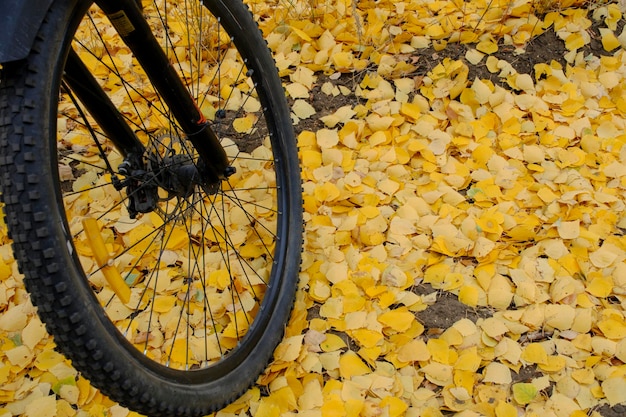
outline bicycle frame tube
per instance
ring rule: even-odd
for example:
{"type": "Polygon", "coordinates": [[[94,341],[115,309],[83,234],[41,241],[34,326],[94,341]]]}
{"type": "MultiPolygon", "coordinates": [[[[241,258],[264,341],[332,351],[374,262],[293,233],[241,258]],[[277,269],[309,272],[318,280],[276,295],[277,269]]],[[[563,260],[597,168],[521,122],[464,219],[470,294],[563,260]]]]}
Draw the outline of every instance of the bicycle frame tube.
{"type": "Polygon", "coordinates": [[[96,121],[106,135],[122,153],[126,157],[132,154],[136,156],[142,155],[145,149],[141,143],[122,116],[102,89],[89,70],[84,64],[74,50],[70,48],[63,77],[66,83],[96,121]]]}
{"type": "Polygon", "coordinates": [[[101,0],[96,2],[108,17],[112,24],[141,65],[154,86],[163,99],[168,105],[178,123],[198,152],[200,158],[202,175],[207,183],[213,184],[228,176],[228,158],[217,137],[200,111],[191,95],[174,69],[162,48],[157,41],[136,2],[125,0],[101,0]]]}

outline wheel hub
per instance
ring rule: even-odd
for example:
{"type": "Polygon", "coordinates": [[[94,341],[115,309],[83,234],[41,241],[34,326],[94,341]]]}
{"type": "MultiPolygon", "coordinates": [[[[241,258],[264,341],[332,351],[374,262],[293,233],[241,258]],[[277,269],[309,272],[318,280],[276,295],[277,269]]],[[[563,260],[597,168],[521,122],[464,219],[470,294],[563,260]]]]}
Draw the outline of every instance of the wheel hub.
{"type": "Polygon", "coordinates": [[[168,200],[177,197],[185,198],[191,195],[196,185],[200,185],[200,173],[195,163],[188,155],[178,154],[173,155],[157,160],[149,156],[148,161],[148,167],[150,172],[155,173],[154,178],[158,186],[167,192],[167,197],[162,199],[168,200]]]}
{"type": "MultiPolygon", "coordinates": [[[[221,181],[214,183],[207,183],[201,167],[202,161],[198,160],[197,155],[191,154],[190,144],[182,142],[178,137],[169,135],[161,135],[150,142],[145,153],[145,157],[138,157],[134,155],[129,155],[118,168],[119,172],[127,178],[123,181],[119,182],[118,189],[126,187],[129,201],[128,208],[130,217],[135,218],[138,213],[147,213],[156,210],[159,201],[166,201],[176,198],[186,199],[192,195],[198,185],[208,194],[213,195],[219,191],[221,181]]],[[[235,172],[234,167],[229,167],[224,175],[226,178],[235,172]]]]}

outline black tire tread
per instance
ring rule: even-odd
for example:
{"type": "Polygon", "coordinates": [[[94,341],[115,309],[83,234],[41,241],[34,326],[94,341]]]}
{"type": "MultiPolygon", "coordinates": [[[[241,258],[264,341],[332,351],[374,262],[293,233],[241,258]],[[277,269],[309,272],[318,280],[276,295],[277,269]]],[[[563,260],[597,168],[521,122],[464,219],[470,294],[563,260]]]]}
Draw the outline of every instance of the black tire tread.
{"type": "MultiPolygon", "coordinates": [[[[216,397],[209,401],[199,398],[204,391],[190,389],[181,383],[177,390],[164,386],[156,396],[154,380],[147,382],[145,370],[127,364],[110,345],[116,342],[112,337],[105,343],[101,335],[95,335],[91,321],[93,314],[85,314],[92,307],[80,301],[87,299],[80,289],[70,285],[65,277],[64,266],[68,256],[63,249],[62,228],[50,215],[50,207],[55,204],[54,198],[42,192],[56,173],[40,160],[50,149],[46,141],[35,137],[38,132],[36,124],[46,116],[37,104],[48,83],[45,52],[48,48],[54,23],[67,18],[59,4],[64,0],[54,2],[36,40],[30,55],[26,60],[5,64],[0,85],[0,175],[6,222],[11,234],[15,256],[25,277],[24,283],[49,333],[53,335],[57,346],[89,380],[104,393],[128,408],[150,416],[201,416],[220,409],[247,390],[254,380],[240,374],[236,377],[253,381],[232,392],[227,385],[211,392],[216,397]],[[198,395],[198,401],[189,401],[194,395],[198,395]]],[[[280,300],[282,311],[290,312],[297,283],[293,283],[293,288],[285,292],[288,299],[280,300]]],[[[265,357],[249,373],[258,375],[271,357],[265,357]]],[[[291,233],[301,232],[302,220],[301,213],[293,215],[296,222],[291,233]]],[[[271,342],[275,346],[282,337],[285,323],[281,323],[271,342]]],[[[292,189],[300,190],[301,184],[298,178],[297,184],[288,184],[292,189]]],[[[292,170],[298,162],[288,161],[292,170]]],[[[297,259],[296,272],[300,265],[297,259]]]]}

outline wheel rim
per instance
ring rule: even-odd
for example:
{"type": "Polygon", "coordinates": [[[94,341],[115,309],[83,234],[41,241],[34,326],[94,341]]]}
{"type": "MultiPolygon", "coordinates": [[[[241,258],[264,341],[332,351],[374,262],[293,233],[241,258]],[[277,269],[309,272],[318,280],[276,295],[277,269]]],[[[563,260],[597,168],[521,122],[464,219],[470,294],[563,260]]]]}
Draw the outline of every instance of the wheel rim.
{"type": "Polygon", "coordinates": [[[122,170],[124,158],[68,89],[62,87],[59,102],[57,146],[61,194],[77,261],[103,310],[122,336],[145,358],[171,369],[187,371],[210,367],[235,354],[260,315],[270,284],[281,273],[273,260],[285,249],[279,238],[281,182],[267,124],[251,73],[238,54],[225,30],[198,2],[173,3],[166,6],[146,5],[144,12],[176,69],[182,74],[190,92],[218,135],[236,172],[216,188],[208,189],[198,184],[187,187],[189,170],[198,159],[193,147],[170,117],[169,111],[120,40],[114,37],[109,23],[97,8],[92,7],[79,26],[72,46],[110,96],[146,148],[142,158],[149,172],[139,174],[122,170]],[[128,186],[116,187],[116,181],[128,182],[141,176],[142,189],[154,187],[156,198],[154,208],[133,218],[127,207],[138,191],[128,186]],[[105,263],[98,259],[98,241],[106,245],[105,263]],[[129,289],[129,300],[125,302],[124,290],[116,289],[116,278],[129,289]],[[85,227],[86,221],[96,221],[96,232],[85,227]],[[177,29],[183,29],[184,36],[174,34],[177,29]]]}

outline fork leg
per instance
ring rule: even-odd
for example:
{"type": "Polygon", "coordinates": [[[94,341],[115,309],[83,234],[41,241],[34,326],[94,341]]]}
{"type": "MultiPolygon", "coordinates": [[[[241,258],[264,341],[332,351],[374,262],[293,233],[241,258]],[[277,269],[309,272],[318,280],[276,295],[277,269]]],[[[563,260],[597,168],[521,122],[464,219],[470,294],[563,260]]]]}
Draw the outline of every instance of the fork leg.
{"type": "Polygon", "coordinates": [[[205,184],[209,185],[218,183],[232,172],[228,164],[228,158],[218,139],[201,112],[153,34],[140,9],[135,1],[123,0],[98,0],[98,4],[102,9],[141,65],[154,86],[163,99],[168,105],[178,124],[197,150],[200,158],[198,165],[205,184]]]}
{"type": "Polygon", "coordinates": [[[104,133],[125,156],[136,155],[141,156],[144,152],[144,147],[134,133],[124,118],[113,104],[110,99],[74,50],[70,49],[65,68],[63,78],[73,92],[96,121],[104,133]]]}

